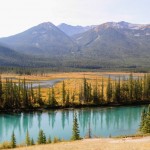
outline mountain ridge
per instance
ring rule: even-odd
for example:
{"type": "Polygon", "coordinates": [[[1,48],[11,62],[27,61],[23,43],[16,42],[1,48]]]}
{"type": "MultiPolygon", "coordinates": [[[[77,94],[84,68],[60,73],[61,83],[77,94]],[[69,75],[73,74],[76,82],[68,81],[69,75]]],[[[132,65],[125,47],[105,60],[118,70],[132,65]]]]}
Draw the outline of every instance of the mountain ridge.
{"type": "MultiPolygon", "coordinates": [[[[4,44],[18,52],[26,54],[31,54],[35,56],[51,58],[55,58],[59,60],[59,64],[69,67],[97,68],[106,67],[115,67],[122,66],[126,67],[128,66],[147,67],[150,62],[150,24],[133,24],[126,22],[123,21],[119,22],[109,22],[98,25],[92,26],[87,30],[78,34],[69,35],[53,24],[49,22],[42,23],[23,32],[19,34],[9,37],[0,39],[0,42],[4,44]]],[[[72,33],[74,26],[71,26],[70,32],[72,33]]],[[[75,26],[75,30],[77,27],[81,28],[82,26],[75,26]]],[[[74,30],[76,34],[79,31],[74,30]]]]}
{"type": "Polygon", "coordinates": [[[26,54],[38,55],[42,55],[46,56],[51,54],[50,53],[53,55],[60,55],[65,54],[69,52],[74,51],[74,49],[77,49],[77,46],[72,39],[59,29],[53,24],[49,22],[45,22],[31,28],[25,31],[15,35],[8,37],[2,38],[1,37],[0,42],[3,43],[9,47],[16,50],[18,52],[22,52],[26,54]]]}

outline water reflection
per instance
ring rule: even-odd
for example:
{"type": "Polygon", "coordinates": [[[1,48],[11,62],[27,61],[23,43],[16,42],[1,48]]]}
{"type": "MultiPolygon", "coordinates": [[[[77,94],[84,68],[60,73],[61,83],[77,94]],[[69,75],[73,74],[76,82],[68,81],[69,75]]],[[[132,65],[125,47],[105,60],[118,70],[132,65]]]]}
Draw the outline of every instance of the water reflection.
{"type": "Polygon", "coordinates": [[[30,136],[36,140],[37,138],[39,129],[43,129],[46,134],[47,138],[50,135],[52,139],[55,136],[65,139],[70,139],[72,131],[72,129],[73,115],[75,110],[77,113],[81,136],[83,137],[88,134],[87,133],[89,129],[89,124],[92,134],[92,136],[100,136],[107,137],[110,135],[114,136],[119,135],[134,134],[137,130],[139,126],[141,112],[144,107],[145,106],[139,106],[137,107],[130,107],[108,108],[93,108],[85,109],[56,111],[42,112],[44,113],[39,112],[31,113],[8,114],[0,114],[0,142],[10,140],[11,135],[13,130],[14,131],[17,139],[18,144],[19,143],[24,141],[27,129],[29,130],[30,136]]]}

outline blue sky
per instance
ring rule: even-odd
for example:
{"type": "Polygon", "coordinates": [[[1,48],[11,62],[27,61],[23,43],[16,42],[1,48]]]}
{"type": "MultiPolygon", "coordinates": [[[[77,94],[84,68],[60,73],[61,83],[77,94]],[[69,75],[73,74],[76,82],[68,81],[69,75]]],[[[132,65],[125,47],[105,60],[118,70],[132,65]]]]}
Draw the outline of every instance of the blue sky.
{"type": "Polygon", "coordinates": [[[91,25],[95,25],[110,21],[114,21],[116,22],[121,21],[125,21],[133,23],[150,24],[150,0],[0,0],[0,37],[12,35],[18,33],[43,22],[51,22],[57,25],[61,23],[65,23],[73,25],[84,25],[82,26],[91,25]]]}

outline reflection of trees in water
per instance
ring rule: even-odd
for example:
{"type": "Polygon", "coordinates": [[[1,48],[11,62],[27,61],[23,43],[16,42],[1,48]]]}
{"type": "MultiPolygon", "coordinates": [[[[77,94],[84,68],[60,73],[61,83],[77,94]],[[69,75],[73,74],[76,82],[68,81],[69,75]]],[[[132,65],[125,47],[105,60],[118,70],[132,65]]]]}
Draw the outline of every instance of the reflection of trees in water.
{"type": "Polygon", "coordinates": [[[49,122],[49,126],[53,128],[52,129],[54,128],[55,120],[57,112],[58,111],[49,111],[48,114],[49,122]]]}
{"type": "Polygon", "coordinates": [[[25,134],[27,131],[28,129],[28,132],[31,127],[32,127],[33,123],[33,119],[35,115],[35,113],[23,113],[22,116],[22,127],[24,131],[25,134]]]}
{"type": "Polygon", "coordinates": [[[107,130],[112,129],[123,129],[125,128],[130,129],[135,126],[135,121],[137,125],[137,120],[138,122],[140,117],[141,111],[141,107],[121,107],[119,108],[105,108],[87,109],[83,109],[79,110],[79,120],[80,126],[83,131],[87,130],[90,121],[91,125],[91,128],[92,126],[94,130],[99,129],[103,129],[107,130]]]}
{"type": "Polygon", "coordinates": [[[68,123],[69,125],[69,110],[65,110],[61,111],[61,118],[62,128],[64,129],[65,128],[65,124],[68,123]]]}
{"type": "Polygon", "coordinates": [[[130,108],[128,107],[124,108],[120,107],[121,108],[115,109],[113,108],[109,110],[105,113],[106,115],[106,124],[107,128],[108,126],[112,128],[116,128],[121,129],[125,127],[125,124],[127,128],[130,129],[132,128],[130,127],[134,126],[134,123],[138,120],[139,120],[141,112],[140,110],[142,109],[140,107],[134,108],[135,107],[130,108]]]}
{"type": "MultiPolygon", "coordinates": [[[[65,129],[65,126],[72,125],[73,112],[76,111],[77,113],[80,130],[87,133],[88,128],[90,123],[91,132],[104,131],[110,130],[109,131],[115,130],[115,131],[119,129],[122,130],[127,129],[132,130],[132,127],[136,128],[135,127],[140,119],[141,111],[142,111],[142,107],[120,107],[118,108],[109,108],[79,109],[71,111],[72,110],[56,111],[50,111],[46,114],[48,114],[47,120],[48,118],[49,128],[52,129],[55,127],[58,127],[62,125],[62,128],[65,129]],[[57,116],[60,119],[56,119],[57,116]]],[[[0,114],[0,141],[2,141],[4,137],[10,137],[12,133],[13,129],[17,134],[23,135],[26,133],[27,129],[31,130],[30,129],[37,125],[38,125],[39,130],[41,127],[42,117],[43,113],[35,112],[37,113],[29,113],[7,114],[0,114]],[[33,121],[34,118],[34,123],[33,121]]],[[[50,129],[45,129],[48,130],[50,129]]]]}
{"type": "Polygon", "coordinates": [[[65,111],[62,111],[61,115],[61,119],[62,127],[64,130],[65,124],[65,111]]]}
{"type": "Polygon", "coordinates": [[[7,136],[7,137],[11,135],[9,134],[12,134],[12,131],[18,129],[20,133],[21,131],[21,119],[22,115],[20,114],[10,114],[12,115],[8,114],[1,114],[0,117],[0,129],[1,133],[0,136],[0,140],[4,140],[2,138],[3,136],[7,136]],[[11,133],[10,132],[11,130],[11,133]]]}
{"type": "Polygon", "coordinates": [[[90,109],[86,110],[87,109],[82,109],[80,110],[79,111],[79,123],[83,131],[85,131],[88,126],[91,119],[91,110],[90,109]]]}
{"type": "Polygon", "coordinates": [[[26,132],[28,128],[31,128],[33,124],[33,122],[34,114],[32,113],[20,113],[16,114],[1,114],[0,117],[0,132],[1,130],[0,139],[5,133],[5,136],[9,136],[13,133],[11,132],[14,131],[18,130],[18,131],[21,136],[22,132],[21,132],[23,129],[23,132],[26,132]]]}
{"type": "Polygon", "coordinates": [[[42,120],[41,115],[42,117],[42,112],[38,112],[37,115],[38,127],[40,131],[41,127],[41,122],[42,120]]]}

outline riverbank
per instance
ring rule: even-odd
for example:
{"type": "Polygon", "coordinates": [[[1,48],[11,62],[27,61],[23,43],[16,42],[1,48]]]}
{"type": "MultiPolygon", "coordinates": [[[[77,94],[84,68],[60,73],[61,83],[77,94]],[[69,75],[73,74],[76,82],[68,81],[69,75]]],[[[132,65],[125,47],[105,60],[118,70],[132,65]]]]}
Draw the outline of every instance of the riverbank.
{"type": "Polygon", "coordinates": [[[15,149],[18,150],[49,150],[47,149],[54,150],[74,150],[149,150],[150,148],[150,136],[146,137],[137,137],[119,138],[104,138],[88,139],[84,139],[79,141],[67,142],[63,142],[52,144],[42,145],[38,145],[27,147],[20,147],[15,149]]]}
{"type": "Polygon", "coordinates": [[[33,112],[40,112],[52,110],[61,110],[72,109],[93,108],[101,108],[116,107],[121,107],[136,106],[149,105],[150,103],[150,101],[134,101],[131,103],[117,103],[101,104],[74,104],[73,106],[73,104],[69,106],[58,106],[50,107],[46,106],[40,107],[22,108],[14,109],[0,109],[0,113],[19,113],[24,112],[28,113],[33,112]]]}

